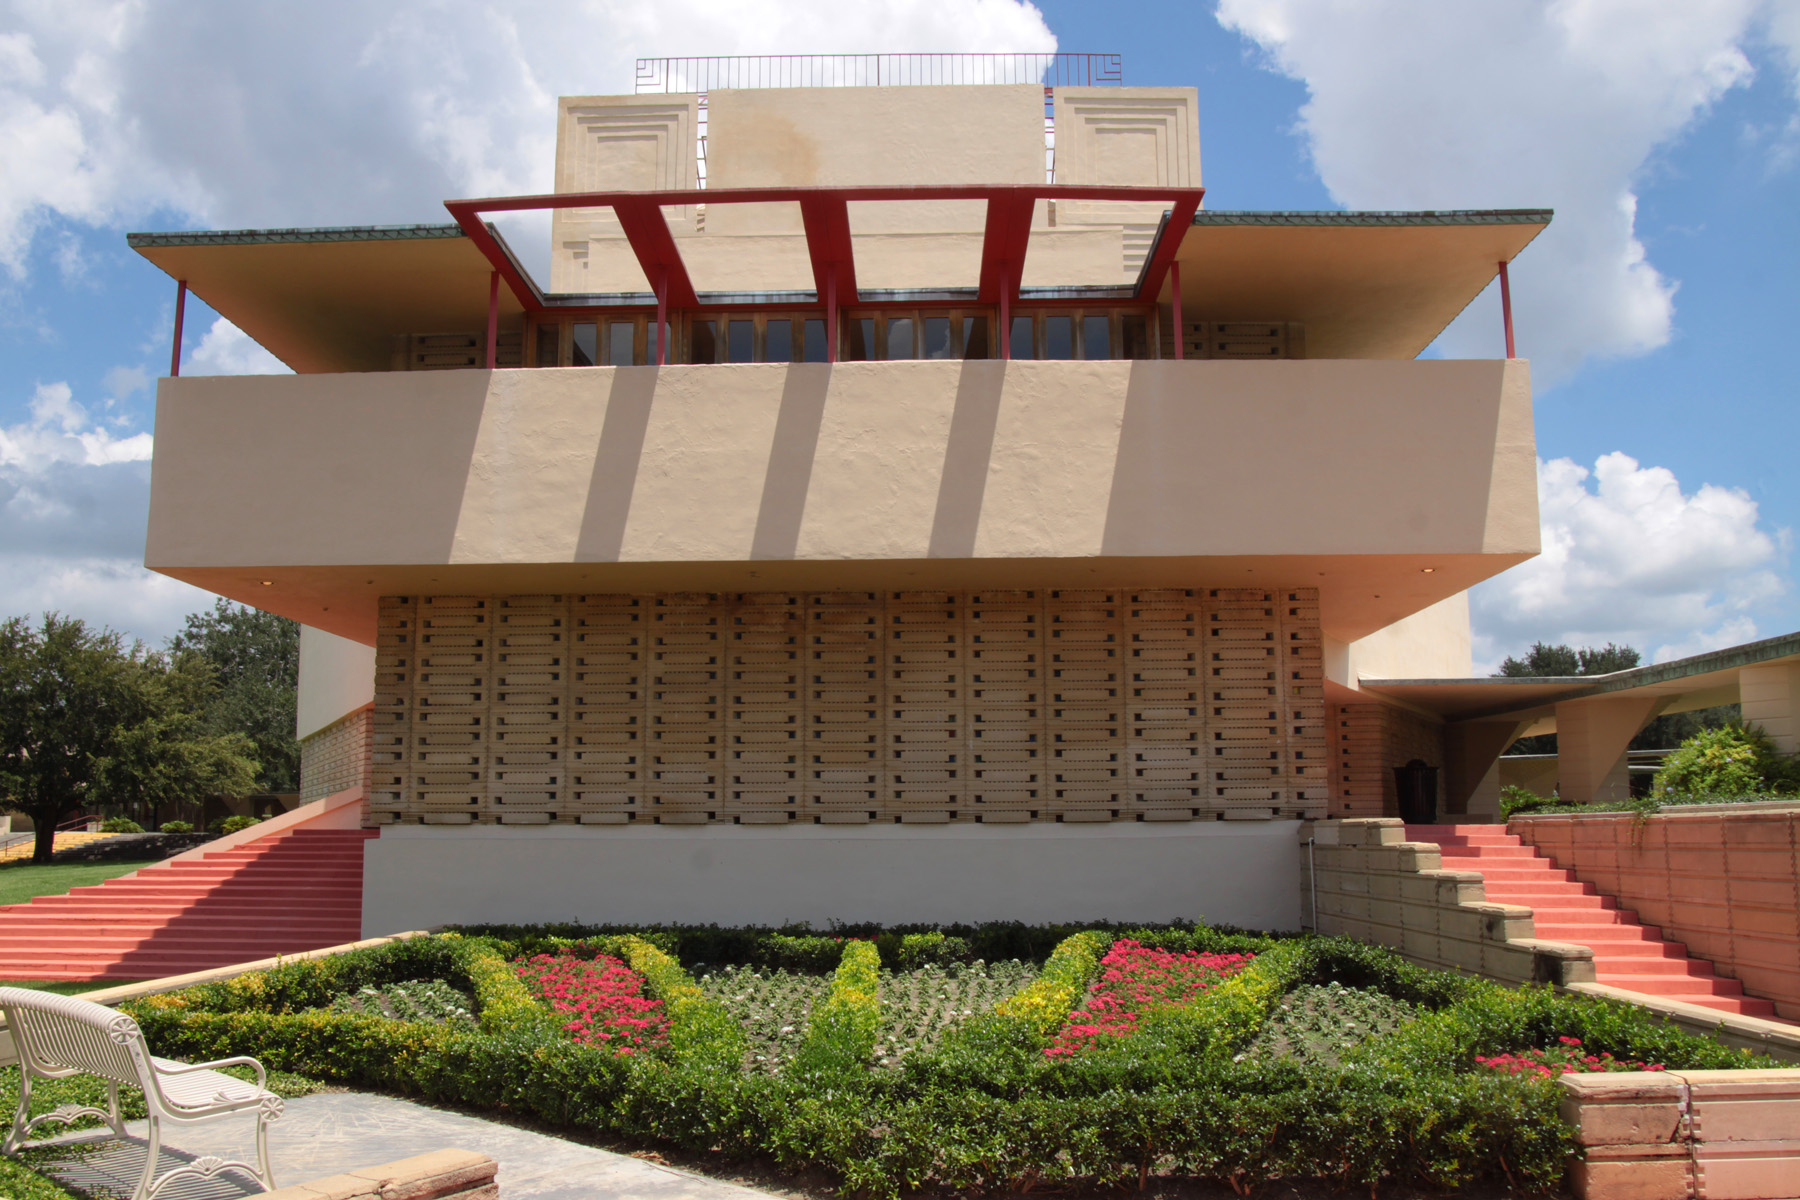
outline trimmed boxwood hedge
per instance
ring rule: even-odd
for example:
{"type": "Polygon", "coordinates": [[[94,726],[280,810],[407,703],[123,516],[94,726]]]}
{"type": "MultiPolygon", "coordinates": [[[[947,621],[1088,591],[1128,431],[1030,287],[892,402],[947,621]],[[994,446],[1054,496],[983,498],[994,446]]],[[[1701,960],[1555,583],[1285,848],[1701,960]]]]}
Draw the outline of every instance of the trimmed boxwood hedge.
{"type": "Polygon", "coordinates": [[[183,1056],[253,1053],[278,1069],[481,1108],[509,1110],[543,1122],[730,1159],[765,1158],[786,1169],[826,1168],[850,1189],[888,1198],[914,1187],[985,1190],[1100,1182],[1137,1184],[1156,1171],[1228,1182],[1240,1191],[1274,1179],[1320,1178],[1367,1187],[1386,1181],[1451,1189],[1489,1178],[1544,1192],[1560,1187],[1572,1147],[1549,1082],[1473,1069],[1473,1057],[1579,1036],[1593,1051],[1688,1068],[1775,1065],[1681,1033],[1628,1006],[1420,970],[1384,950],[1340,939],[1262,937],[1193,927],[1123,930],[1019,928],[943,930],[977,957],[994,945],[1035,949],[1046,970],[1016,997],[958,1024],[937,1047],[886,1071],[865,1071],[883,936],[897,953],[909,929],[859,941],[828,939],[838,974],[798,1060],[778,1076],[742,1070],[743,1032],[722,1008],[699,992],[671,952],[702,945],[709,961],[773,962],[761,955],[826,954],[803,933],[748,930],[491,930],[515,935],[419,938],[127,1004],[159,1053],[183,1056]],[[658,1055],[621,1057],[562,1038],[554,1019],[529,1012],[505,960],[554,948],[624,956],[672,1010],[671,1044],[658,1055]],[[1042,1052],[1116,933],[1171,950],[1256,953],[1253,963],[1188,1006],[1148,1013],[1135,1032],[1066,1059],[1042,1052]],[[1400,1032],[1362,1044],[1337,1068],[1243,1055],[1274,1005],[1295,986],[1331,982],[1380,990],[1426,1010],[1400,1032]],[[475,995],[482,1021],[474,1031],[320,1011],[335,994],[420,977],[443,978],[475,995]]]}

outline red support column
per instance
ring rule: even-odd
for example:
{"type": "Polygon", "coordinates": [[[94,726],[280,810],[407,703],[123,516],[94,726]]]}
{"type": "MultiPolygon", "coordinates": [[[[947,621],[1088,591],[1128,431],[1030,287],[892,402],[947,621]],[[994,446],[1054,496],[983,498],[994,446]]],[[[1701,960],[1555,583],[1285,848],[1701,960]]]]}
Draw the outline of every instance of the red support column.
{"type": "Polygon", "coordinates": [[[178,290],[174,321],[173,340],[170,373],[170,377],[179,377],[181,357],[186,296],[188,289],[187,281],[183,279],[178,281],[178,290]]]}
{"type": "Polygon", "coordinates": [[[668,292],[668,272],[666,267],[659,270],[656,286],[657,307],[656,312],[656,338],[657,342],[656,365],[665,365],[668,360],[667,296],[668,292]]]}
{"type": "Polygon", "coordinates": [[[827,363],[838,362],[839,318],[837,299],[837,264],[834,260],[829,266],[826,279],[826,343],[827,363]]]}
{"type": "Polygon", "coordinates": [[[1010,328],[1011,324],[1010,297],[1012,289],[1010,277],[1006,263],[1001,263],[1001,269],[1003,277],[999,300],[999,316],[998,320],[1000,328],[996,331],[1001,360],[1010,360],[1010,328]]]}
{"type": "Polygon", "coordinates": [[[1174,358],[1180,361],[1184,356],[1185,340],[1183,322],[1180,270],[1178,262],[1170,262],[1169,273],[1172,301],[1172,320],[1174,335],[1174,358]]]}
{"type": "Polygon", "coordinates": [[[488,303],[486,347],[486,369],[491,370],[496,368],[498,325],[498,298],[501,279],[498,270],[490,273],[490,293],[488,303]]]}
{"type": "Polygon", "coordinates": [[[1508,272],[1508,264],[1502,260],[1498,265],[1498,275],[1500,285],[1506,356],[1510,360],[1516,357],[1512,311],[1510,299],[1510,290],[1508,272]]]}

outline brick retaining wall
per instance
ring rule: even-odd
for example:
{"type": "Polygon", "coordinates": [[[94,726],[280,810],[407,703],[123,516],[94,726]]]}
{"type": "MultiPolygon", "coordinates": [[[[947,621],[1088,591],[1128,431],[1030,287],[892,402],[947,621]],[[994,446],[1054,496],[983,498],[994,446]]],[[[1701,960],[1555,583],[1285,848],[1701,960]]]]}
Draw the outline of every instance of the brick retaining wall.
{"type": "Polygon", "coordinates": [[[1514,818],[1508,828],[1564,868],[1636,912],[1645,924],[1660,927],[1665,936],[1685,943],[1693,954],[1711,961],[1720,975],[1738,979],[1747,994],[1771,1000],[1782,1018],[1800,1021],[1800,805],[1743,805],[1669,810],[1646,819],[1617,813],[1551,815],[1514,818]]]}

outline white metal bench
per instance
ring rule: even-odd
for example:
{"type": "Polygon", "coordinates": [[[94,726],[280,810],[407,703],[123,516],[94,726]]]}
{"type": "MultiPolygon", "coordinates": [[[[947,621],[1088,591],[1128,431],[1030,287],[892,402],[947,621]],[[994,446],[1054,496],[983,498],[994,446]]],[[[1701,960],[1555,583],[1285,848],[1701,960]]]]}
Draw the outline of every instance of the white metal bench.
{"type": "Polygon", "coordinates": [[[248,1173],[265,1192],[275,1190],[267,1153],[267,1125],[281,1115],[284,1101],[267,1089],[264,1067],[252,1057],[235,1057],[193,1066],[151,1056],[140,1028],[130,1016],[85,1000],[18,988],[0,988],[0,1002],[20,1056],[21,1088],[16,1114],[0,1153],[14,1154],[39,1124],[54,1121],[66,1124],[90,1115],[104,1120],[120,1138],[126,1135],[117,1100],[120,1085],[142,1089],[148,1112],[148,1145],[144,1169],[131,1200],[151,1200],[173,1180],[187,1175],[208,1178],[230,1168],[248,1173]],[[205,1155],[157,1178],[163,1123],[193,1124],[251,1111],[256,1119],[256,1164],[205,1155]],[[108,1082],[108,1109],[67,1105],[33,1119],[29,1115],[33,1078],[58,1079],[81,1074],[96,1076],[108,1082]],[[214,1069],[235,1064],[255,1068],[256,1083],[247,1083],[214,1069]]]}

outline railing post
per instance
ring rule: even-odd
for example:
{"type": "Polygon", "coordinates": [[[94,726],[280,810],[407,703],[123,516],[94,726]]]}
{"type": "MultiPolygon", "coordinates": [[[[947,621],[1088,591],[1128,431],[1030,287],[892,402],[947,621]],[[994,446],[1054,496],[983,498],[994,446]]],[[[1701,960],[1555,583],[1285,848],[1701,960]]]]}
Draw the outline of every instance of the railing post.
{"type": "Polygon", "coordinates": [[[1001,360],[1010,360],[1010,328],[1011,324],[1010,313],[1010,278],[1007,272],[1008,263],[999,264],[1002,278],[999,305],[999,328],[996,332],[1001,360]]]}
{"type": "Polygon", "coordinates": [[[837,263],[833,262],[828,265],[826,280],[826,362],[831,363],[838,361],[839,322],[837,300],[837,263]]]}
{"type": "Polygon", "coordinates": [[[656,289],[657,306],[656,311],[657,356],[656,365],[666,365],[668,352],[667,293],[668,267],[659,268],[656,289]]]}
{"type": "Polygon", "coordinates": [[[1174,358],[1179,360],[1184,358],[1185,339],[1183,321],[1180,273],[1178,261],[1171,261],[1169,271],[1172,300],[1172,319],[1174,335],[1174,358]]]}
{"type": "Polygon", "coordinates": [[[177,301],[175,311],[170,376],[179,378],[180,370],[186,295],[188,291],[188,285],[186,279],[180,279],[178,283],[177,301]]]}
{"type": "Polygon", "coordinates": [[[1506,359],[1516,358],[1513,323],[1507,262],[1501,260],[1498,265],[1505,344],[1506,359]]]}
{"type": "Polygon", "coordinates": [[[490,292],[488,303],[486,338],[486,369],[495,370],[497,357],[498,313],[498,301],[500,282],[500,273],[496,270],[490,274],[490,292]]]}

